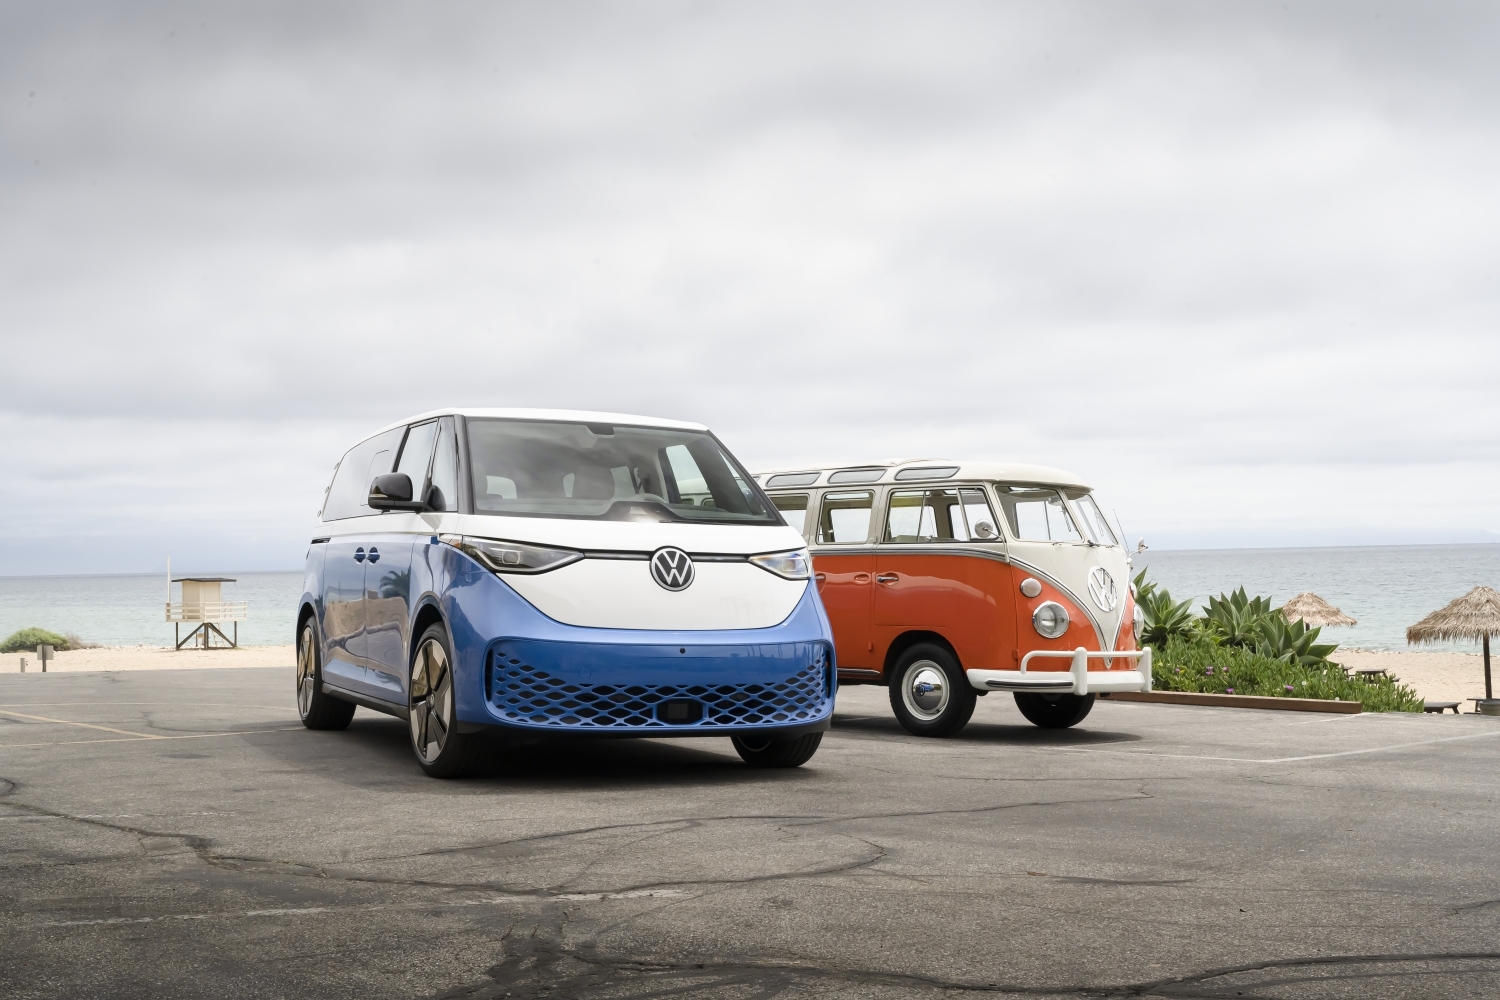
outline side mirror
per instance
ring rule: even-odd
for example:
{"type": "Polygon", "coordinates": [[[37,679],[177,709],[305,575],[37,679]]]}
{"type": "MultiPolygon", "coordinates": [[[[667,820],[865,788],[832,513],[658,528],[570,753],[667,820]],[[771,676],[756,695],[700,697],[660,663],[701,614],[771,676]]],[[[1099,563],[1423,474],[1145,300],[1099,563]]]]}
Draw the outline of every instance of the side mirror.
{"type": "Polygon", "coordinates": [[[977,538],[982,539],[990,539],[998,537],[998,533],[993,525],[986,521],[979,521],[974,528],[974,533],[977,538]]]}
{"type": "Polygon", "coordinates": [[[426,509],[426,505],[420,501],[413,501],[412,497],[413,489],[410,477],[404,473],[392,473],[376,477],[371,484],[367,504],[371,509],[384,511],[388,510],[421,511],[426,509]]]}

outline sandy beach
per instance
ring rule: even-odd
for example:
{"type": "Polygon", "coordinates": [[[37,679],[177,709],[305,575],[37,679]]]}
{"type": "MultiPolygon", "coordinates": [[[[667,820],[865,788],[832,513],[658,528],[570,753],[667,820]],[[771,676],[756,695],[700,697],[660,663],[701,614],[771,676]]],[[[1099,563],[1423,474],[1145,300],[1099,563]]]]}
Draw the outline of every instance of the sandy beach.
{"type": "MultiPolygon", "coordinates": [[[[189,649],[175,651],[168,647],[107,647],[59,652],[47,668],[51,671],[102,671],[245,667],[294,667],[296,650],[290,645],[205,651],[189,649]]],[[[1478,653],[1390,652],[1341,649],[1333,657],[1351,670],[1377,668],[1388,670],[1401,683],[1414,688],[1425,701],[1460,701],[1464,713],[1474,708],[1466,699],[1484,696],[1482,657],[1478,653]]],[[[34,654],[8,654],[0,658],[0,672],[18,672],[21,656],[26,656],[28,673],[40,671],[34,654]]],[[[1494,664],[1496,685],[1500,687],[1500,664],[1494,664]]]]}
{"type": "MultiPolygon", "coordinates": [[[[1411,687],[1426,701],[1459,701],[1461,712],[1472,712],[1474,707],[1467,699],[1485,697],[1483,659],[1479,653],[1399,652],[1383,652],[1340,648],[1331,658],[1352,670],[1379,668],[1386,670],[1402,684],[1411,687]]],[[[1491,660],[1496,686],[1500,688],[1500,665],[1491,660]]]]}
{"type": "MultiPolygon", "coordinates": [[[[278,646],[244,646],[237,649],[184,649],[176,652],[170,647],[129,646],[125,647],[104,647],[57,652],[47,666],[48,672],[79,671],[163,670],[195,668],[258,667],[293,667],[295,663],[295,648],[289,644],[278,646]]],[[[18,672],[23,658],[27,661],[26,672],[41,672],[34,652],[6,655],[0,658],[0,670],[7,673],[18,672]]]]}

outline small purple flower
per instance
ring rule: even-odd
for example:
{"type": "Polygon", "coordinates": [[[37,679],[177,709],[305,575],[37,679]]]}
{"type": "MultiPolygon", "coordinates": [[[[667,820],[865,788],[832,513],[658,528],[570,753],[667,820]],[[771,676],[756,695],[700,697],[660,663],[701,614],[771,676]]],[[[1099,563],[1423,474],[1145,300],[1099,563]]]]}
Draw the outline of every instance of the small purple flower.
{"type": "Polygon", "coordinates": [[[1293,692],[1295,687],[1291,684],[1284,685],[1287,692],[1293,692]]]}
{"type": "Polygon", "coordinates": [[[1234,694],[1234,688],[1230,687],[1226,689],[1226,693],[1230,694],[1234,694]]]}
{"type": "Polygon", "coordinates": [[[1211,675],[1214,673],[1214,668],[1211,664],[1205,668],[1205,673],[1211,675]]]}

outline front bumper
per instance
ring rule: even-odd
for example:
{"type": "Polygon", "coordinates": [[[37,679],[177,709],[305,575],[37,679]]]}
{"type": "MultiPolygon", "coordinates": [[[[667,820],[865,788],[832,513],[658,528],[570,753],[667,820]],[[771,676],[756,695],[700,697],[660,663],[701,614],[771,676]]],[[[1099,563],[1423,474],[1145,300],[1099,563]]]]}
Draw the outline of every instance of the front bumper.
{"type": "Polygon", "coordinates": [[[543,615],[500,579],[455,551],[445,610],[453,642],[456,705],[461,730],[528,739],[554,734],[669,737],[750,734],[790,736],[829,728],[837,685],[834,645],[830,626],[811,582],[790,617],[773,627],[683,631],[610,629],[567,625],[543,615]]]}
{"type": "Polygon", "coordinates": [[[1015,671],[974,669],[966,671],[970,684],[979,691],[1000,690],[1057,694],[1079,694],[1150,691],[1152,686],[1152,649],[1148,646],[1139,652],[1093,652],[1080,648],[1073,651],[1032,651],[1023,658],[1020,669],[1015,671]],[[1089,670],[1089,660],[1136,660],[1136,670],[1089,670]],[[1068,671],[1048,670],[1028,670],[1031,662],[1038,658],[1071,660],[1068,671]]]}

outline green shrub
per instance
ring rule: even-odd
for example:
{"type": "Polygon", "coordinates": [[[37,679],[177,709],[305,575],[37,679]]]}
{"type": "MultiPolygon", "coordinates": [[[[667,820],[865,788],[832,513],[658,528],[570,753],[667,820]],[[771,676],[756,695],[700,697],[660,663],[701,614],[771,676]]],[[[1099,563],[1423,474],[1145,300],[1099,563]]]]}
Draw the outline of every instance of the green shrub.
{"type": "Polygon", "coordinates": [[[39,628],[25,628],[12,633],[0,646],[0,653],[10,653],[34,651],[37,645],[50,644],[58,651],[71,649],[69,640],[64,636],[39,628]]]}
{"type": "Polygon", "coordinates": [[[1311,664],[1264,656],[1247,647],[1220,645],[1207,636],[1170,638],[1153,659],[1153,688],[1160,690],[1284,697],[1296,697],[1361,702],[1366,711],[1422,711],[1422,701],[1413,690],[1384,677],[1374,681],[1348,677],[1339,665],[1325,661],[1311,664]]]}
{"type": "Polygon", "coordinates": [[[1260,628],[1266,619],[1277,612],[1272,608],[1270,599],[1265,597],[1248,598],[1243,586],[1231,594],[1209,599],[1204,616],[1205,627],[1215,635],[1220,644],[1234,647],[1253,646],[1260,628]]]}

